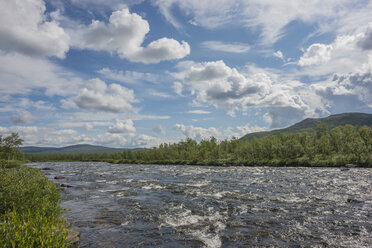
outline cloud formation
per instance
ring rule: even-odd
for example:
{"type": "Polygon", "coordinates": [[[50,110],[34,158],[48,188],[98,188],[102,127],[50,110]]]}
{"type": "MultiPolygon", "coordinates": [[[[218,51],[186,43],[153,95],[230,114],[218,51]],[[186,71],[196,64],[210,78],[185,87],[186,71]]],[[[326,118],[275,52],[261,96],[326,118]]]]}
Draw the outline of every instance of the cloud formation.
{"type": "Polygon", "coordinates": [[[152,129],[153,133],[155,133],[157,135],[165,136],[166,134],[166,132],[163,126],[161,125],[157,125],[156,127],[152,129]]]}
{"type": "Polygon", "coordinates": [[[104,77],[118,82],[127,83],[135,83],[141,81],[153,81],[156,77],[156,76],[150,73],[145,73],[133,71],[118,71],[112,70],[108,68],[103,68],[97,71],[97,72],[104,77]]]}
{"type": "Polygon", "coordinates": [[[221,133],[214,127],[205,128],[197,127],[190,125],[191,126],[186,126],[182,124],[175,124],[173,128],[174,130],[179,131],[186,137],[194,139],[198,141],[209,138],[213,136],[215,137],[220,135],[221,133]]]}
{"type": "Polygon", "coordinates": [[[54,20],[46,21],[50,19],[46,13],[45,15],[46,8],[43,0],[13,1],[1,0],[0,17],[0,49],[7,52],[16,52],[33,56],[55,56],[59,58],[64,58],[66,53],[69,49],[70,37],[58,23],[54,20]]]}
{"type": "Polygon", "coordinates": [[[183,68],[181,72],[174,74],[177,79],[183,81],[183,85],[190,91],[191,95],[195,96],[194,102],[206,105],[212,105],[217,108],[224,109],[231,115],[234,116],[236,111],[240,111],[244,112],[250,108],[266,108],[270,117],[271,125],[272,128],[285,126],[309,116],[317,116],[327,111],[322,104],[320,97],[305,84],[294,80],[288,80],[281,82],[275,82],[272,76],[268,73],[262,72],[254,73],[247,75],[240,73],[237,69],[228,67],[223,61],[214,61],[216,62],[194,63],[189,67],[183,68]]]}
{"type": "Polygon", "coordinates": [[[99,51],[105,51],[118,54],[122,58],[128,59],[133,62],[141,62],[146,64],[153,63],[157,63],[164,60],[180,59],[186,56],[190,53],[190,47],[188,43],[184,41],[180,42],[169,38],[162,38],[151,42],[145,47],[142,46],[146,35],[150,30],[148,22],[138,15],[134,13],[130,13],[128,7],[112,13],[109,19],[109,23],[105,23],[94,19],[91,24],[87,26],[82,25],[76,30],[69,30],[73,39],[73,45],[82,49],[89,49],[99,51]]]}
{"type": "Polygon", "coordinates": [[[108,128],[108,132],[111,133],[120,133],[128,135],[134,135],[135,131],[136,133],[136,128],[135,128],[132,120],[120,120],[116,119],[114,123],[108,128]]]}
{"type": "Polygon", "coordinates": [[[368,1],[348,0],[309,1],[285,0],[269,0],[265,1],[247,0],[215,0],[212,5],[208,1],[186,0],[156,0],[154,3],[166,19],[174,26],[180,30],[184,27],[177,18],[173,15],[173,11],[176,5],[189,19],[189,23],[206,28],[212,29],[228,25],[246,26],[245,27],[260,31],[262,41],[266,44],[270,44],[274,43],[284,35],[286,31],[286,27],[291,23],[298,21],[311,24],[318,24],[320,33],[336,29],[346,29],[351,30],[357,28],[361,23],[366,23],[372,20],[370,13],[370,9],[371,5],[368,1]]]}
{"type": "Polygon", "coordinates": [[[58,95],[65,96],[75,94],[83,82],[83,80],[71,72],[55,64],[44,58],[39,58],[31,57],[20,54],[5,54],[0,52],[0,91],[3,95],[10,94],[8,95],[19,94],[24,95],[30,93],[35,90],[41,90],[45,91],[45,94],[49,96],[58,95]]]}
{"type": "Polygon", "coordinates": [[[250,50],[250,46],[248,44],[242,43],[227,43],[219,41],[206,41],[202,43],[202,47],[208,49],[216,51],[226,52],[233,53],[246,53],[250,50]]]}
{"type": "Polygon", "coordinates": [[[371,70],[372,66],[371,55],[372,57],[372,51],[369,47],[372,40],[372,22],[360,27],[352,33],[345,35],[338,35],[334,41],[329,44],[317,43],[311,44],[305,51],[298,61],[298,65],[303,66],[302,74],[313,75],[317,76],[320,75],[327,75],[335,73],[340,74],[347,72],[353,73],[355,72],[362,73],[371,70]]]}
{"type": "Polygon", "coordinates": [[[13,125],[14,124],[16,125],[21,124],[30,124],[34,122],[37,118],[29,112],[24,110],[20,111],[19,111],[11,116],[10,119],[13,125]]]}
{"type": "Polygon", "coordinates": [[[97,110],[105,112],[119,113],[130,112],[133,108],[131,104],[138,101],[135,98],[133,90],[127,88],[116,84],[112,84],[108,85],[103,81],[99,79],[95,78],[90,80],[86,83],[84,88],[82,88],[77,96],[74,100],[75,103],[79,108],[91,110],[97,110]]]}

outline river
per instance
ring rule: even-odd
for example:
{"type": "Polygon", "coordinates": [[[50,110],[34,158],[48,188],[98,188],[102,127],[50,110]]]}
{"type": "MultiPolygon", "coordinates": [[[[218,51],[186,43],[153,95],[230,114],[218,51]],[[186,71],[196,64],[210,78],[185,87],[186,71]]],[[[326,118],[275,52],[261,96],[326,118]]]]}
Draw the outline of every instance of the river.
{"type": "Polygon", "coordinates": [[[67,218],[81,235],[80,247],[229,247],[372,247],[372,169],[355,168],[345,171],[335,168],[280,168],[258,167],[222,167],[159,165],[132,165],[122,164],[68,162],[63,163],[33,163],[28,165],[40,169],[47,167],[53,170],[42,170],[52,181],[73,186],[62,190],[62,206],[71,210],[66,213],[67,218]],[[64,176],[58,180],[54,176],[64,176]]]}

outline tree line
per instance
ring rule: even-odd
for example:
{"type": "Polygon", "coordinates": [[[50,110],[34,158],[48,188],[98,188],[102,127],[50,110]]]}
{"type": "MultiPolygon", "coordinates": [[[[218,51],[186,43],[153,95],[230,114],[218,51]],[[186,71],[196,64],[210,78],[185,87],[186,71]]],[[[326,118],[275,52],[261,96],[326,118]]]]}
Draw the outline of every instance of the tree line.
{"type": "Polygon", "coordinates": [[[27,155],[26,158],[32,161],[104,161],[116,163],[192,164],[197,165],[220,165],[224,166],[233,165],[238,165],[253,166],[257,165],[278,166],[340,166],[351,163],[366,167],[372,167],[372,127],[365,126],[359,127],[350,125],[340,126],[329,130],[325,124],[320,124],[317,128],[316,132],[286,133],[251,139],[237,139],[217,141],[217,139],[213,137],[198,142],[190,138],[173,144],[167,143],[162,144],[158,147],[146,150],[125,150],[121,153],[109,154],[66,154],[44,155],[27,155]]]}

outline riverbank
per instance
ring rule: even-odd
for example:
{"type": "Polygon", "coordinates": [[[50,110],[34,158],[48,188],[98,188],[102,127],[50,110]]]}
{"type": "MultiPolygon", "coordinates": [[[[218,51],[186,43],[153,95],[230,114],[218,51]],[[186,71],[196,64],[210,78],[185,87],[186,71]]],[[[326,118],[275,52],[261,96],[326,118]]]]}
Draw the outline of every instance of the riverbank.
{"type": "Polygon", "coordinates": [[[150,149],[133,151],[129,149],[120,153],[110,154],[52,154],[48,155],[36,154],[26,154],[26,158],[33,162],[62,161],[97,161],[115,163],[138,164],[181,164],[227,166],[233,165],[250,166],[269,166],[282,167],[295,166],[318,167],[341,167],[347,164],[354,164],[360,167],[372,167],[372,127],[356,127],[348,125],[336,127],[330,130],[320,125],[315,133],[288,133],[251,139],[235,139],[219,141],[212,137],[198,142],[188,138],[177,143],[160,145],[150,149]]]}
{"type": "Polygon", "coordinates": [[[88,159],[90,158],[82,159],[73,159],[75,158],[66,159],[61,156],[61,160],[55,155],[44,155],[36,157],[34,155],[30,160],[30,162],[105,162],[113,164],[143,164],[166,165],[177,165],[215,166],[219,167],[240,166],[255,167],[259,166],[276,167],[351,167],[372,168],[372,156],[367,156],[363,159],[359,159],[359,156],[354,156],[342,157],[338,156],[328,157],[325,159],[310,159],[305,157],[293,159],[276,159],[268,160],[270,159],[256,160],[237,160],[227,159],[205,160],[197,161],[199,160],[174,160],[170,159],[158,160],[144,160],[122,159],[88,159]]]}
{"type": "Polygon", "coordinates": [[[71,236],[74,232],[70,230],[66,221],[62,216],[64,210],[60,205],[61,198],[59,189],[50,181],[37,169],[28,167],[19,161],[8,161],[2,160],[0,163],[0,247],[70,247],[76,238],[71,236]]]}

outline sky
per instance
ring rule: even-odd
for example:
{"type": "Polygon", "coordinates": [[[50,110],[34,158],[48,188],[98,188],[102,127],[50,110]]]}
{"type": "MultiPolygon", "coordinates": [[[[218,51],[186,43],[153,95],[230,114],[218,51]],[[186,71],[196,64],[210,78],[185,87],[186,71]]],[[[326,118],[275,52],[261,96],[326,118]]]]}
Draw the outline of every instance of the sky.
{"type": "Polygon", "coordinates": [[[138,147],[153,147],[163,143],[171,143],[190,138],[199,141],[213,136],[220,140],[238,138],[248,133],[286,127],[306,118],[317,118],[345,112],[357,112],[372,113],[372,0],[313,0],[309,1],[289,0],[79,0],[0,0],[0,136],[17,131],[24,140],[24,145],[58,147],[76,144],[88,144],[127,148],[138,147]]]}

